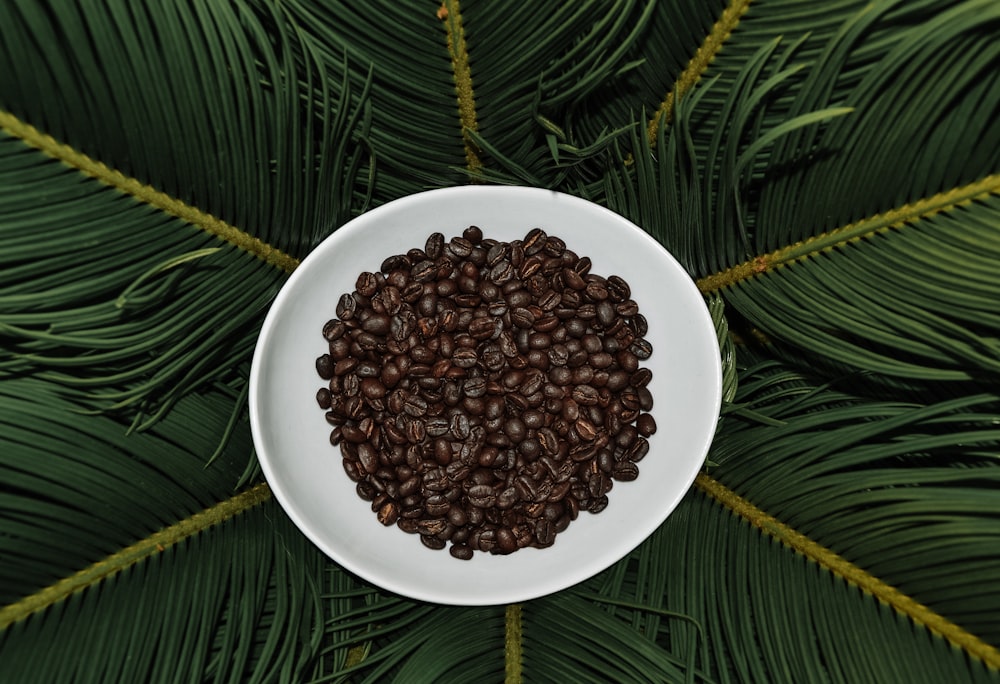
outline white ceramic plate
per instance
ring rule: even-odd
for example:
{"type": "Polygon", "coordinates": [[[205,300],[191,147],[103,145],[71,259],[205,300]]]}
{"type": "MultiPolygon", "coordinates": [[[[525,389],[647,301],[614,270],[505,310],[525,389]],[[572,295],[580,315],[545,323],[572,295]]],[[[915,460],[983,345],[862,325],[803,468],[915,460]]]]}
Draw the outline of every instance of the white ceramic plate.
{"type": "Polygon", "coordinates": [[[343,568],[391,592],[426,601],[457,605],[485,605],[524,601],[564,589],[590,577],[627,555],[666,519],[693,482],[710,446],[720,408],[721,370],[716,334],[703,298],[686,272],[657,242],[631,222],[593,203],[534,187],[466,186],[418,193],[374,209],[341,227],[305,258],[277,296],[262,327],[252,364],[249,402],[253,437],[262,470],[277,500],[301,531],[343,568]],[[487,237],[508,241],[522,237],[535,226],[562,238],[570,249],[593,260],[592,273],[625,277],[648,323],[653,356],[642,364],[652,370],[653,414],[658,426],[648,455],[639,463],[640,477],[632,482],[615,482],[607,509],[596,515],[584,512],[546,549],[524,548],[506,557],[477,553],[471,561],[456,560],[448,552],[425,549],[418,536],[382,526],[342,469],[340,451],[329,444],[330,428],[315,400],[316,391],[326,383],[316,374],[315,361],[328,347],[321,333],[342,293],[352,291],[359,272],[377,270],[385,257],[423,246],[428,235],[439,230],[449,240],[470,225],[478,225],[487,237]]]}

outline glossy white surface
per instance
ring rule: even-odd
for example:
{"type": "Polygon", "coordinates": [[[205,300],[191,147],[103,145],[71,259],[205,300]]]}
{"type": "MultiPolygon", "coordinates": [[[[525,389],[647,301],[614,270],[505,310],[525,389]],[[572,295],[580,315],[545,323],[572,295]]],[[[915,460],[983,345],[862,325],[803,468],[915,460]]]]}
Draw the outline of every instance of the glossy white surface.
{"type": "Polygon", "coordinates": [[[656,241],[629,221],[591,202],[541,189],[497,186],[468,186],[422,192],[376,208],[343,226],[305,258],[277,296],[262,328],[252,364],[249,401],[253,436],[262,470],[277,500],[299,528],[340,566],[387,590],[413,598],[445,604],[482,605],[523,601],[567,588],[609,567],[648,537],[674,509],[692,483],[710,445],[720,408],[721,370],[716,334],[703,299],[686,272],[656,241]],[[607,509],[598,515],[582,513],[549,549],[524,548],[507,557],[477,553],[471,562],[425,548],[417,536],[382,526],[343,471],[339,449],[329,445],[329,426],[315,400],[315,391],[325,384],[315,371],[315,359],[327,350],[321,331],[342,293],[352,291],[359,272],[377,270],[385,257],[423,245],[430,232],[441,231],[448,240],[475,223],[487,237],[505,241],[520,238],[535,226],[564,239],[569,249],[593,259],[592,273],[625,277],[647,321],[654,355],[642,364],[653,371],[652,391],[658,432],[650,438],[651,452],[639,463],[640,477],[631,483],[615,482],[607,509]]]}

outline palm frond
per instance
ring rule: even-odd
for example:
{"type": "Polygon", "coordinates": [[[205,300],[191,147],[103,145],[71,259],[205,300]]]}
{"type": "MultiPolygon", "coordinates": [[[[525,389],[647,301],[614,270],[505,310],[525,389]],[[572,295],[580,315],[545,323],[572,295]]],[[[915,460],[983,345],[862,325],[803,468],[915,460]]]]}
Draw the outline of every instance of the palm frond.
{"type": "Polygon", "coordinates": [[[191,388],[224,375],[249,356],[260,319],[284,276],[236,247],[286,267],[295,260],[273,261],[274,248],[305,250],[362,207],[362,91],[352,88],[343,63],[337,76],[320,63],[296,28],[278,13],[205,3],[181,7],[72,6],[51,15],[38,3],[6,3],[0,20],[12,33],[3,48],[0,142],[0,237],[7,247],[0,258],[0,334],[5,340],[0,369],[9,372],[41,371],[100,409],[127,407],[133,415],[158,415],[191,388]],[[84,117],[58,104],[72,101],[112,110],[84,117]],[[185,95],[157,100],[158,87],[185,95]],[[74,39],[84,28],[97,38],[90,43],[74,39]],[[100,266],[108,259],[120,260],[122,267],[108,271],[100,266]]]}
{"type": "Polygon", "coordinates": [[[357,142],[363,134],[361,98],[368,66],[347,66],[342,55],[335,68],[327,69],[280,8],[198,2],[187,5],[92,4],[54,9],[39,3],[17,1],[0,8],[0,22],[5,28],[0,106],[23,121],[92,158],[287,251],[302,253],[361,208],[355,197],[365,193],[357,168],[367,156],[357,142]]]}
{"type": "Polygon", "coordinates": [[[713,476],[790,526],[993,643],[1000,641],[996,626],[982,615],[1000,609],[1000,593],[991,590],[988,575],[995,566],[1000,532],[997,444],[1000,440],[1000,399],[996,393],[966,396],[932,404],[874,401],[816,384],[790,368],[769,362],[744,371],[736,402],[779,422],[777,426],[733,415],[712,449],[713,476]],[[937,577],[954,572],[954,581],[938,584],[937,577]]]}

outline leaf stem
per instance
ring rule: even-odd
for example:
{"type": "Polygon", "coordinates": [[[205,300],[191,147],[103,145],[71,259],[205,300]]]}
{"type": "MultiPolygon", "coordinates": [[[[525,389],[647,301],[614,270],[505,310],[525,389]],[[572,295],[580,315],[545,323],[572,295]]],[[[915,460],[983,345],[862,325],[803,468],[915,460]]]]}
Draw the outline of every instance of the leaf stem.
{"type": "Polygon", "coordinates": [[[459,0],[445,0],[437,15],[446,25],[448,51],[451,56],[454,81],[458,104],[458,109],[466,160],[467,170],[472,174],[477,174],[483,167],[478,148],[469,133],[479,131],[469,58],[460,9],[459,0]]]}
{"type": "Polygon", "coordinates": [[[511,604],[506,607],[505,614],[505,684],[520,684],[522,680],[522,618],[521,614],[522,608],[521,604],[511,604]]]}
{"type": "Polygon", "coordinates": [[[750,502],[707,474],[699,473],[694,485],[704,493],[770,536],[852,584],[953,644],[992,668],[1000,668],[1000,652],[996,648],[890,585],[758,508],[750,502]]]}
{"type": "Polygon", "coordinates": [[[655,145],[659,128],[666,125],[670,122],[676,101],[683,97],[700,79],[739,23],[751,4],[751,0],[731,0],[707,36],[676,81],[673,90],[668,92],[648,126],[647,132],[650,145],[655,145]]]}
{"type": "Polygon", "coordinates": [[[797,261],[806,259],[852,242],[945,212],[1000,192],[1000,174],[993,174],[975,182],[948,190],[838,228],[752,259],[719,272],[697,280],[698,289],[704,294],[712,293],[776,268],[797,261]]]}
{"type": "Polygon", "coordinates": [[[0,109],[0,129],[30,146],[96,180],[129,195],[142,202],[183,220],[229,243],[286,272],[290,272],[298,266],[299,260],[222,220],[122,173],[55,139],[6,111],[0,109]]]}
{"type": "Polygon", "coordinates": [[[65,599],[74,593],[97,583],[118,572],[123,570],[156,553],[164,551],[168,547],[271,499],[271,491],[266,483],[262,483],[161,530],[109,556],[74,574],[0,609],[0,631],[10,625],[65,599]]]}

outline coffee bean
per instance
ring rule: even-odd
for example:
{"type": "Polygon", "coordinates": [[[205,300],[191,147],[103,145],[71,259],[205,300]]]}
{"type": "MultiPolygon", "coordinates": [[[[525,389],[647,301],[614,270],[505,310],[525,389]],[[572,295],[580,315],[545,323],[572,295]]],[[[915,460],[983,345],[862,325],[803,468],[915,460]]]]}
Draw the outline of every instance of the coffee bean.
{"type": "Polygon", "coordinates": [[[652,355],[652,345],[644,338],[640,338],[635,340],[629,349],[639,360],[646,360],[652,355]]]}
{"type": "Polygon", "coordinates": [[[586,286],[586,282],[580,274],[571,268],[564,268],[560,273],[562,280],[566,287],[576,290],[583,290],[586,286]]]}
{"type": "Polygon", "coordinates": [[[395,524],[399,517],[399,509],[396,503],[392,501],[388,501],[378,508],[378,513],[377,517],[379,522],[385,526],[391,526],[395,524]]]}
{"type": "Polygon", "coordinates": [[[472,225],[464,229],[462,236],[473,245],[480,245],[483,240],[483,232],[478,226],[472,225]]]}
{"type": "Polygon", "coordinates": [[[647,386],[643,386],[635,389],[639,399],[639,408],[643,411],[650,411],[653,406],[653,399],[651,391],[649,390],[647,386]]]}
{"type": "Polygon", "coordinates": [[[496,551],[504,555],[512,553],[518,549],[517,542],[512,530],[507,527],[500,527],[496,532],[496,551]]]}
{"type": "Polygon", "coordinates": [[[559,307],[563,300],[562,296],[558,291],[552,290],[548,290],[539,296],[538,301],[538,305],[541,310],[548,313],[552,313],[559,307]]]}
{"type": "Polygon", "coordinates": [[[459,259],[464,259],[470,255],[474,246],[472,242],[464,237],[454,237],[448,245],[450,253],[459,259]]]}
{"type": "Polygon", "coordinates": [[[604,329],[608,329],[617,318],[617,314],[614,307],[611,302],[605,299],[599,302],[596,306],[596,317],[598,322],[604,329]]]}
{"type": "Polygon", "coordinates": [[[596,388],[590,385],[582,384],[573,388],[571,395],[574,401],[581,405],[587,406],[597,404],[599,400],[599,394],[596,388]]]}
{"type": "Polygon", "coordinates": [[[463,386],[463,390],[466,397],[477,398],[483,397],[485,395],[487,387],[487,383],[485,379],[481,377],[473,377],[465,380],[463,386]]]}
{"type": "Polygon", "coordinates": [[[439,232],[435,232],[429,235],[425,243],[424,250],[425,253],[430,260],[435,260],[442,256],[444,244],[444,235],[439,232]]]}
{"type": "Polygon", "coordinates": [[[405,400],[402,409],[408,416],[418,417],[422,416],[426,413],[428,406],[427,402],[420,395],[410,394],[405,400]]]}
{"type": "Polygon", "coordinates": [[[449,551],[450,555],[455,558],[461,560],[471,560],[474,554],[473,550],[468,544],[454,544],[450,546],[449,551]]]}
{"type": "Polygon", "coordinates": [[[495,318],[484,317],[474,319],[469,325],[469,333],[475,340],[484,340],[492,337],[497,330],[497,323],[495,318]]]}
{"type": "Polygon", "coordinates": [[[383,336],[387,335],[390,331],[391,325],[391,320],[389,316],[384,314],[373,314],[364,320],[362,327],[363,330],[374,335],[383,336]]]}
{"type": "Polygon", "coordinates": [[[347,321],[354,318],[357,308],[357,302],[352,294],[344,293],[339,300],[336,309],[336,316],[343,321],[347,321]]]}
{"type": "Polygon", "coordinates": [[[623,460],[615,463],[612,473],[613,479],[620,481],[633,481],[638,478],[639,470],[632,460],[623,460]]]}
{"type": "Polygon", "coordinates": [[[647,413],[643,413],[638,418],[636,424],[639,434],[643,437],[648,437],[655,433],[657,428],[655,420],[651,414],[647,413]]]}
{"type": "Polygon", "coordinates": [[[587,509],[590,514],[597,514],[603,512],[607,507],[609,503],[609,499],[606,494],[605,494],[590,501],[587,509]]]}
{"type": "Polygon", "coordinates": [[[637,337],[644,337],[648,331],[648,323],[646,318],[641,314],[637,314],[632,317],[631,321],[632,327],[637,337]]]}
{"type": "Polygon", "coordinates": [[[347,330],[347,327],[343,321],[336,319],[332,319],[324,325],[322,333],[324,338],[329,342],[339,339],[344,335],[347,330]]]}
{"type": "Polygon", "coordinates": [[[593,423],[583,418],[578,418],[575,424],[577,433],[583,441],[592,442],[597,436],[597,431],[593,423]]]}
{"type": "Polygon", "coordinates": [[[620,402],[623,408],[630,411],[638,411],[640,408],[640,400],[637,392],[633,390],[627,390],[620,395],[620,402]]]}
{"type": "Polygon", "coordinates": [[[607,278],[607,288],[612,299],[616,301],[623,301],[628,299],[631,295],[631,291],[627,282],[619,276],[612,275],[607,278]]]}
{"type": "Polygon", "coordinates": [[[328,354],[324,354],[316,359],[316,369],[321,378],[328,380],[334,376],[335,372],[335,365],[332,357],[328,354]]]}
{"type": "Polygon", "coordinates": [[[449,429],[449,433],[454,440],[464,440],[468,438],[470,434],[470,423],[468,418],[465,414],[457,413],[451,418],[449,429]]]}
{"type": "Polygon", "coordinates": [[[471,505],[480,508],[489,508],[496,504],[496,493],[491,486],[483,484],[471,486],[467,492],[468,501],[471,505]]]}
{"type": "Polygon", "coordinates": [[[588,280],[585,290],[586,297],[595,302],[601,302],[605,300],[610,296],[606,286],[602,281],[594,280],[588,280]]]}
{"type": "Polygon", "coordinates": [[[534,326],[535,320],[535,315],[528,309],[524,307],[512,308],[511,315],[511,322],[519,328],[530,329],[534,326]]]}

